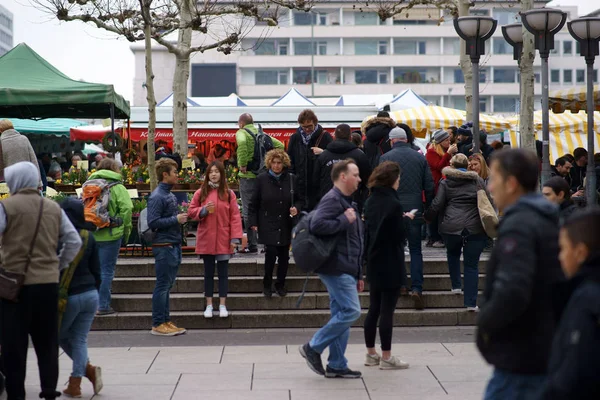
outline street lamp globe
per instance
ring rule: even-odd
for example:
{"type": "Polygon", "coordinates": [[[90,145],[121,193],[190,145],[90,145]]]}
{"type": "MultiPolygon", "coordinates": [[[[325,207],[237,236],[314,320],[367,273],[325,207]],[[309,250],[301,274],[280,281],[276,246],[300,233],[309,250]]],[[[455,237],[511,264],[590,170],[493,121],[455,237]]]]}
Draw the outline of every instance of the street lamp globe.
{"type": "Polygon", "coordinates": [[[472,39],[478,39],[487,40],[494,33],[497,21],[490,17],[478,17],[468,16],[466,17],[460,17],[455,20],[455,27],[459,36],[465,40],[472,39]]]}
{"type": "Polygon", "coordinates": [[[502,26],[502,33],[505,39],[513,48],[513,59],[519,61],[521,57],[522,52],[523,40],[523,27],[521,23],[516,23],[502,26]]]}
{"type": "Polygon", "coordinates": [[[528,31],[534,35],[535,39],[535,46],[540,52],[541,57],[547,56],[554,47],[554,35],[562,29],[567,19],[567,14],[560,9],[542,8],[521,12],[521,19],[523,24],[528,31]]]}
{"type": "Polygon", "coordinates": [[[569,30],[571,34],[575,39],[579,41],[584,40],[600,40],[600,17],[588,17],[586,18],[581,18],[573,20],[568,23],[569,30]]]}

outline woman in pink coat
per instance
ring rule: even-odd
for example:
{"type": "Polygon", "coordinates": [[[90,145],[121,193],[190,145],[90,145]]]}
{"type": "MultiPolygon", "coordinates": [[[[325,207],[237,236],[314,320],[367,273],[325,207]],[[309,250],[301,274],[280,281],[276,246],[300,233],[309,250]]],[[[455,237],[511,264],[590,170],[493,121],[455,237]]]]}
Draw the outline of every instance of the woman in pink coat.
{"type": "Polygon", "coordinates": [[[217,266],[219,279],[219,297],[220,301],[219,314],[221,318],[227,317],[226,299],[228,291],[228,264],[236,244],[240,244],[243,233],[240,212],[234,192],[228,189],[226,173],[223,164],[219,161],[212,161],[207,169],[203,185],[194,195],[188,211],[188,217],[199,221],[196,240],[196,254],[203,258],[205,266],[205,278],[204,282],[206,303],[205,318],[212,318],[213,314],[212,300],[214,289],[215,262],[217,266]]]}

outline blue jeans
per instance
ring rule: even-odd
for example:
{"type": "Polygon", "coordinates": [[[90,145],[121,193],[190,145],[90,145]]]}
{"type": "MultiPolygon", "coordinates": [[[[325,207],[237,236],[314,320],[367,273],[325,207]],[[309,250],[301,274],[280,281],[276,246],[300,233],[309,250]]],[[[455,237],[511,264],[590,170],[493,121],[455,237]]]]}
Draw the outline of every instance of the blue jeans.
{"type": "Polygon", "coordinates": [[[342,370],[347,368],[347,360],[344,355],[349,338],[351,325],[361,316],[361,310],[357,288],[357,279],[351,275],[345,274],[338,276],[318,274],[321,280],[327,288],[330,299],[331,318],[326,325],[319,330],[313,337],[309,343],[310,347],[320,354],[329,346],[330,354],[328,360],[328,367],[335,369],[342,370]]]}
{"type": "Polygon", "coordinates": [[[102,280],[99,291],[99,310],[106,310],[110,309],[112,284],[114,277],[116,264],[119,254],[122,238],[114,241],[97,241],[98,253],[101,270],[101,276],[102,280]]]}
{"type": "Polygon", "coordinates": [[[405,225],[408,235],[407,234],[410,256],[410,271],[411,275],[412,291],[420,293],[422,292],[423,280],[423,267],[422,244],[422,231],[423,225],[422,221],[408,221],[405,225]]]}
{"type": "Polygon", "coordinates": [[[60,331],[60,346],[73,361],[72,377],[80,377],[85,376],[86,367],[88,360],[87,338],[99,304],[99,296],[97,290],[93,290],[79,294],[69,296],[66,310],[63,316],[60,331]]]}
{"type": "Polygon", "coordinates": [[[524,375],[512,373],[498,369],[494,369],[493,375],[489,382],[484,395],[484,400],[526,400],[539,398],[543,385],[545,379],[545,375],[524,375]]]}
{"type": "Polygon", "coordinates": [[[460,263],[461,252],[464,256],[464,307],[475,307],[477,303],[478,285],[478,264],[482,253],[487,243],[488,239],[486,235],[469,235],[465,236],[457,235],[444,235],[447,252],[447,257],[452,289],[461,289],[461,261],[460,263]]]}
{"type": "Polygon", "coordinates": [[[175,282],[179,267],[181,263],[182,255],[180,244],[162,247],[153,247],[152,249],[155,260],[156,282],[152,300],[152,313],[153,327],[157,327],[170,320],[170,291],[175,282]]]}

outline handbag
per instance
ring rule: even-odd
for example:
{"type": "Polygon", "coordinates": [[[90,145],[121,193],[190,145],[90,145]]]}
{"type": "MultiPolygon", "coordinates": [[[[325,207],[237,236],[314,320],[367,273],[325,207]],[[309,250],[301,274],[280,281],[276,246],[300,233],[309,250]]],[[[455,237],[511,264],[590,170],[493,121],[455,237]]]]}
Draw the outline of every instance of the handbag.
{"type": "Polygon", "coordinates": [[[85,230],[80,231],[80,235],[83,240],[82,246],[76,256],[70,264],[67,270],[62,274],[59,285],[58,304],[58,326],[60,327],[63,315],[66,310],[68,301],[68,292],[74,273],[78,266],[87,248],[89,237],[89,231],[85,230]]]}
{"type": "Polygon", "coordinates": [[[485,188],[478,182],[477,197],[477,202],[478,210],[481,222],[486,233],[490,238],[495,238],[497,235],[497,228],[499,221],[497,214],[488,197],[485,188]]]}
{"type": "Polygon", "coordinates": [[[31,260],[34,247],[38,235],[43,209],[44,199],[41,198],[40,208],[35,230],[34,234],[27,257],[27,259],[23,273],[13,272],[8,271],[1,267],[0,268],[0,298],[8,301],[17,302],[19,297],[20,292],[25,280],[31,260]]]}

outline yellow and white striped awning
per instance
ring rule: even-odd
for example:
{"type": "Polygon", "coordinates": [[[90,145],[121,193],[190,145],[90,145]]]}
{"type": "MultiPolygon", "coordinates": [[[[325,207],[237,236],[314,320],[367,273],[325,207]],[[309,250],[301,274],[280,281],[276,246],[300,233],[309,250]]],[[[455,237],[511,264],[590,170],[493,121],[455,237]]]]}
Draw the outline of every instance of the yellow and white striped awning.
{"type": "MultiPolygon", "coordinates": [[[[554,164],[554,160],[568,153],[573,154],[574,149],[578,147],[582,147],[587,149],[587,115],[585,112],[573,113],[567,111],[561,114],[557,114],[550,112],[549,124],[550,138],[550,158],[551,164],[554,164]]],[[[509,132],[511,147],[519,147],[520,139],[518,130],[519,122],[519,116],[508,120],[514,125],[509,132]]],[[[534,112],[534,128],[537,140],[542,140],[542,116],[541,111],[534,112]]],[[[595,112],[594,126],[595,130],[594,148],[597,149],[600,142],[600,112],[595,112]]]]}
{"type": "MultiPolygon", "coordinates": [[[[561,113],[567,110],[577,113],[581,110],[586,111],[587,107],[586,95],[587,95],[587,86],[579,86],[574,88],[558,90],[551,92],[549,98],[549,108],[556,113],[561,113]]],[[[595,111],[600,111],[600,86],[596,85],[594,88],[593,95],[595,107],[595,111]]]]}
{"type": "MultiPolygon", "coordinates": [[[[415,136],[424,138],[428,131],[431,132],[438,129],[444,129],[450,126],[459,126],[467,122],[465,111],[431,105],[390,112],[390,117],[399,123],[403,123],[411,127],[415,136]]],[[[494,117],[484,114],[480,114],[480,129],[484,130],[489,133],[503,132],[511,128],[510,122],[502,118],[494,117]]],[[[367,117],[363,122],[363,126],[368,120],[375,117],[375,115],[367,117]]]]}

